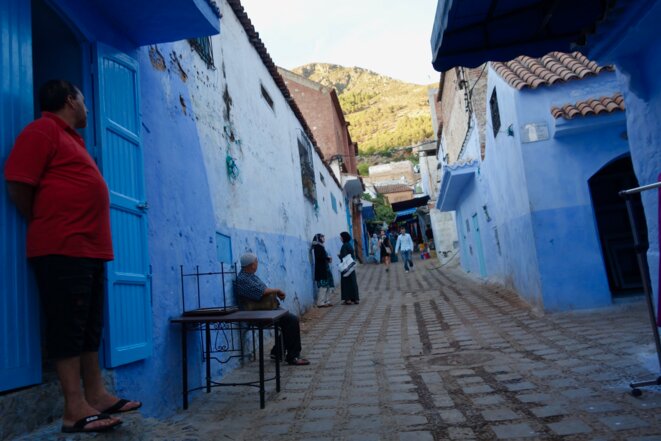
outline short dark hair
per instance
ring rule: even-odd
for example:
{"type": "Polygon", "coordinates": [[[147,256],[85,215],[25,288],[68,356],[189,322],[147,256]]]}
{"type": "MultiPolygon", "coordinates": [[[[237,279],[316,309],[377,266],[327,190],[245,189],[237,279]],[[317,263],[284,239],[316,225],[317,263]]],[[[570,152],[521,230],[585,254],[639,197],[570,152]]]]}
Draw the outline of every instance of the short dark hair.
{"type": "Polygon", "coordinates": [[[349,233],[345,231],[343,232],[340,233],[340,234],[342,242],[345,243],[349,242],[351,239],[351,237],[349,233]]]}
{"type": "Polygon", "coordinates": [[[41,111],[45,111],[52,112],[57,111],[63,108],[69,96],[77,97],[80,93],[79,89],[72,83],[66,80],[49,80],[40,87],[39,94],[39,102],[41,111]]]}

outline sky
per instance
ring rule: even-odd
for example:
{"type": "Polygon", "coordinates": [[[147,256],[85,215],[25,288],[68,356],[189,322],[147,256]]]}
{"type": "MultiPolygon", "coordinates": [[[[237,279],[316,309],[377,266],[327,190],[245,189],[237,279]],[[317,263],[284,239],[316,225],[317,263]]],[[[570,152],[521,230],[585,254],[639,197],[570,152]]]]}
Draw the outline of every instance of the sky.
{"type": "Polygon", "coordinates": [[[276,65],[289,69],[312,62],[319,62],[361,67],[401,80],[418,84],[432,84],[438,81],[439,73],[434,71],[431,65],[430,40],[437,0],[241,0],[245,9],[276,65]]]}

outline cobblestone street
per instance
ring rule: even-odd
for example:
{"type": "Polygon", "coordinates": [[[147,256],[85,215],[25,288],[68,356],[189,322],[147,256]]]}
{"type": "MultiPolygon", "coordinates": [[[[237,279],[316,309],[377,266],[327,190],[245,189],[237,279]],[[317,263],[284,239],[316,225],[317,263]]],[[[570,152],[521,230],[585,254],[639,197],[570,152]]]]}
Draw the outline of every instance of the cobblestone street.
{"type": "MultiPolygon", "coordinates": [[[[487,440],[524,438],[546,440],[661,440],[661,390],[647,387],[640,398],[630,396],[628,381],[652,379],[658,374],[649,324],[642,300],[597,311],[543,315],[533,312],[511,292],[477,282],[454,268],[435,268],[436,261],[417,263],[414,272],[405,274],[401,264],[393,264],[388,274],[383,266],[363,265],[357,269],[361,293],[361,305],[339,305],[339,298],[333,308],[315,309],[304,317],[304,354],[313,363],[306,367],[283,366],[281,392],[275,395],[273,382],[267,384],[267,408],[259,410],[256,388],[224,388],[193,396],[190,409],[165,422],[135,415],[124,417],[125,424],[107,439],[192,440],[414,440],[487,440]]],[[[226,381],[240,381],[256,374],[256,362],[232,373],[226,381]]],[[[58,432],[55,425],[42,437],[50,439],[58,432]]]]}

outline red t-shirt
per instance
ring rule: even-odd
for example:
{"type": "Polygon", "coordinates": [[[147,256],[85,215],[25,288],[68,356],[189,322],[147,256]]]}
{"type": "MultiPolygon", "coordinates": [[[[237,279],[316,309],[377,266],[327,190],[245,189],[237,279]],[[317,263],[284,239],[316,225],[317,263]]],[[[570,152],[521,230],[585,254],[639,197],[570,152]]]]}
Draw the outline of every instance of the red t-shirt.
{"type": "Polygon", "coordinates": [[[52,254],[113,260],[113,253],[110,224],[109,190],[94,161],[87,151],[82,137],[62,119],[52,113],[44,112],[42,118],[30,123],[19,135],[5,165],[5,180],[29,184],[35,187],[32,216],[27,233],[27,257],[34,257],[52,254]]]}

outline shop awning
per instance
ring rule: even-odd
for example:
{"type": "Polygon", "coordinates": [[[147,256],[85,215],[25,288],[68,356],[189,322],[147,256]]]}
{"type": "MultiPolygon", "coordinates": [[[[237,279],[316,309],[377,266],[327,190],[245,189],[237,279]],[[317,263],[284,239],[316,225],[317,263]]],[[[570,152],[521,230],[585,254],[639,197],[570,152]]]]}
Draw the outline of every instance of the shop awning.
{"type": "Polygon", "coordinates": [[[604,20],[610,13],[637,0],[605,2],[601,0],[563,0],[551,1],[529,0],[508,1],[496,0],[439,0],[431,39],[432,53],[432,64],[437,71],[442,72],[456,66],[475,67],[487,61],[508,61],[520,55],[539,57],[553,51],[569,52],[580,49],[586,42],[587,36],[593,32],[597,23],[604,20]]]}
{"type": "Polygon", "coordinates": [[[85,25],[90,27],[97,38],[112,41],[112,37],[106,34],[115,33],[123,36],[138,46],[175,41],[218,34],[220,30],[220,10],[212,0],[55,0],[56,5],[73,16],[83,17],[85,25]]]}
{"type": "Polygon", "coordinates": [[[409,209],[402,210],[400,211],[396,211],[397,219],[397,220],[401,220],[403,218],[411,215],[417,212],[417,208],[411,208],[409,209]]]}
{"type": "Polygon", "coordinates": [[[411,199],[403,201],[395,202],[391,204],[393,210],[396,211],[419,207],[426,206],[430,198],[427,194],[424,196],[418,197],[411,199]]]}
{"type": "Polygon", "coordinates": [[[374,219],[376,216],[374,208],[372,203],[363,199],[361,202],[363,206],[362,209],[362,217],[364,221],[368,221],[374,219]]]}
{"type": "Polygon", "coordinates": [[[441,211],[451,211],[455,210],[460,199],[461,194],[465,188],[475,177],[478,167],[477,161],[471,161],[461,164],[447,165],[443,167],[441,184],[437,201],[437,208],[441,211]]]}

